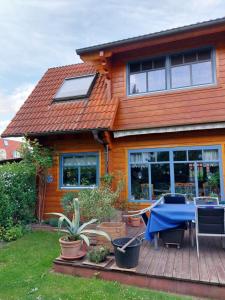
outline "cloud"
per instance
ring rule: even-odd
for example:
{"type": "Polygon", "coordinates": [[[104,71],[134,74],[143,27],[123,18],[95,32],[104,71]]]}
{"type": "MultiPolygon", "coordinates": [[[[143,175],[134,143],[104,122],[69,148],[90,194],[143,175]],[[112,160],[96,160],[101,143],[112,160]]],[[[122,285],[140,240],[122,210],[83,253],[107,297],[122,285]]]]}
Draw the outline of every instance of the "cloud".
{"type": "Polygon", "coordinates": [[[149,33],[206,20],[223,17],[225,10],[225,0],[156,0],[109,0],[105,1],[99,0],[11,0],[0,0],[0,38],[1,42],[0,55],[0,128],[6,127],[4,126],[13,116],[32,89],[33,83],[38,81],[47,68],[54,66],[75,63],[81,59],[75,54],[75,49],[102,43],[149,33]]]}
{"type": "Polygon", "coordinates": [[[12,118],[19,109],[24,102],[32,91],[34,87],[34,84],[28,83],[29,84],[25,84],[22,86],[18,87],[9,94],[4,93],[4,91],[0,90],[0,134],[4,130],[9,123],[12,118]]]}

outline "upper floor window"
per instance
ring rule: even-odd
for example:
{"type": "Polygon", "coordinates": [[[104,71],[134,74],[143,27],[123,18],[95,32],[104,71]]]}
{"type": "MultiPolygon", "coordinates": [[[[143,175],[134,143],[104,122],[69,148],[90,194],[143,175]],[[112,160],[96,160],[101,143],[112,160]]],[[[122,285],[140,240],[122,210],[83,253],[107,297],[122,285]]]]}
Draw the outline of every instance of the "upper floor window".
{"type": "Polygon", "coordinates": [[[213,52],[211,48],[203,48],[205,49],[196,50],[152,59],[131,63],[129,65],[129,95],[157,91],[167,90],[179,88],[209,84],[214,83],[214,77],[213,52]]]}

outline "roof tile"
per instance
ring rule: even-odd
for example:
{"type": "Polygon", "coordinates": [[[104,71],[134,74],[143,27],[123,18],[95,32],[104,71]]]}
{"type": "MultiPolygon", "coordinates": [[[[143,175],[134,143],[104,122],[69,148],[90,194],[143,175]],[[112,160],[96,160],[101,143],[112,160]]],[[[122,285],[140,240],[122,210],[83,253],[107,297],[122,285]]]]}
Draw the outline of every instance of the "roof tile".
{"type": "Polygon", "coordinates": [[[99,74],[98,76],[89,99],[76,100],[60,102],[53,102],[53,97],[63,82],[65,78],[76,77],[82,75],[95,74],[96,72],[93,66],[89,64],[83,63],[49,69],[44,75],[35,88],[1,136],[20,136],[28,134],[42,134],[50,132],[61,132],[85,130],[89,130],[98,128],[105,129],[111,129],[113,124],[118,105],[118,101],[116,98],[108,99],[104,76],[99,74]]]}

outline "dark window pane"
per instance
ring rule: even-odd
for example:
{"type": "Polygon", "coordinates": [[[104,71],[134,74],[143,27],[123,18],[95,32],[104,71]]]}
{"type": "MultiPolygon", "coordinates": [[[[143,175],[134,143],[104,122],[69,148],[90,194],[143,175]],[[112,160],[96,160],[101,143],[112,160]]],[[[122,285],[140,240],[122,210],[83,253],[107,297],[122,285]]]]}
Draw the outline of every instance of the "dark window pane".
{"type": "Polygon", "coordinates": [[[157,160],[158,162],[163,161],[169,161],[169,152],[164,151],[162,152],[157,152],[157,160]]]}
{"type": "Polygon", "coordinates": [[[212,83],[213,80],[212,75],[212,66],[210,60],[209,62],[205,62],[193,64],[192,67],[192,80],[193,84],[197,85],[198,84],[203,84],[212,83]]]}
{"type": "Polygon", "coordinates": [[[190,86],[191,85],[190,76],[190,65],[186,65],[186,66],[173,67],[171,70],[172,89],[173,88],[177,88],[181,87],[190,86]]]}
{"type": "Polygon", "coordinates": [[[63,172],[63,185],[66,186],[77,186],[78,184],[78,170],[77,168],[69,167],[64,167],[63,172]]]}
{"type": "Polygon", "coordinates": [[[184,63],[186,63],[195,62],[197,58],[197,56],[196,52],[192,52],[184,54],[184,63]]]}
{"type": "Polygon", "coordinates": [[[171,65],[176,65],[183,64],[183,54],[175,54],[177,55],[172,55],[171,58],[171,65]]]}
{"type": "Polygon", "coordinates": [[[164,164],[151,164],[151,169],[152,189],[152,197],[153,199],[157,198],[162,194],[171,192],[170,191],[170,167],[168,163],[164,164]]]}
{"type": "Polygon", "coordinates": [[[94,166],[86,166],[84,167],[80,167],[80,185],[83,186],[93,186],[97,184],[96,171],[96,167],[94,166]]]}
{"type": "Polygon", "coordinates": [[[189,160],[193,161],[196,160],[202,160],[202,150],[189,150],[188,152],[188,156],[189,160]]]}
{"type": "Polygon", "coordinates": [[[185,151],[174,151],[173,153],[174,161],[186,161],[187,159],[187,152],[185,151]]]}
{"type": "Polygon", "coordinates": [[[95,75],[88,75],[90,76],[85,76],[81,77],[66,79],[61,87],[60,87],[55,96],[55,99],[58,100],[65,98],[74,97],[79,97],[79,96],[83,97],[87,95],[95,77],[95,75]]]}
{"type": "Polygon", "coordinates": [[[148,90],[151,91],[164,90],[166,87],[165,74],[165,70],[163,69],[159,70],[157,70],[149,72],[148,73],[148,90]]]}
{"type": "Polygon", "coordinates": [[[131,165],[131,200],[145,200],[149,199],[149,177],[148,166],[143,164],[139,166],[135,166],[131,165]]]}
{"type": "Polygon", "coordinates": [[[147,91],[146,82],[146,73],[140,73],[138,74],[134,74],[130,75],[130,94],[135,94],[145,92],[147,91]]]}
{"type": "Polygon", "coordinates": [[[192,163],[178,163],[174,164],[174,168],[175,188],[175,192],[188,195],[188,198],[194,198],[192,197],[196,196],[195,177],[195,173],[194,164],[192,163]]]}
{"type": "Polygon", "coordinates": [[[213,194],[215,195],[213,196],[220,196],[220,179],[219,164],[217,163],[199,163],[197,164],[198,174],[198,175],[199,196],[209,196],[213,194]]]}
{"type": "Polygon", "coordinates": [[[148,70],[152,69],[152,60],[149,60],[142,62],[142,70],[148,70]]]}
{"type": "Polygon", "coordinates": [[[139,63],[133,63],[131,64],[130,65],[130,73],[138,72],[141,70],[140,66],[141,68],[141,64],[139,63]]]}
{"type": "Polygon", "coordinates": [[[198,60],[210,60],[211,58],[211,50],[209,49],[205,49],[203,50],[199,50],[198,53],[198,60]]]}
{"type": "Polygon", "coordinates": [[[154,59],[153,62],[153,68],[155,69],[160,68],[164,68],[165,66],[165,58],[156,58],[158,59],[154,59]]]}

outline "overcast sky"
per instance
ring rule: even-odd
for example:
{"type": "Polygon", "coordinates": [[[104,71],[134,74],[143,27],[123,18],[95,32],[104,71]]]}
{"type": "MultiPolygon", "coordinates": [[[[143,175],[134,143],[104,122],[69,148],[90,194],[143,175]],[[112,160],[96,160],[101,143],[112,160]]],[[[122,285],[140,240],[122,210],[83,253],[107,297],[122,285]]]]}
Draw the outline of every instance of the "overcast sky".
{"type": "Polygon", "coordinates": [[[225,16],[225,0],[130,0],[0,0],[0,108],[0,133],[1,133],[34,87],[45,71],[50,67],[75,63],[80,61],[75,52],[75,49],[101,43],[144,34],[225,16]]]}

